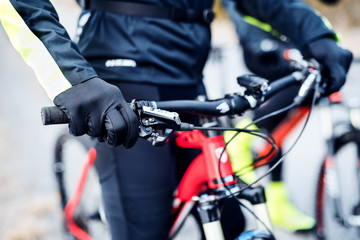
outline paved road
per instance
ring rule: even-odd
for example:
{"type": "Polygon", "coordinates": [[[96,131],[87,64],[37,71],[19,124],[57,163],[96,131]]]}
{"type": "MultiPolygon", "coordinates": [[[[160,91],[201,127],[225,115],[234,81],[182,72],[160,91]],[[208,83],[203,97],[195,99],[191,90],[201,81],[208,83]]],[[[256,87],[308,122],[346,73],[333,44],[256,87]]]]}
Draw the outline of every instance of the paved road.
{"type": "MultiPolygon", "coordinates": [[[[40,116],[40,110],[42,106],[51,105],[50,101],[36,79],[33,72],[23,61],[10,44],[2,28],[0,27],[0,108],[0,186],[0,239],[8,240],[17,239],[29,240],[34,239],[41,239],[58,240],[62,239],[60,233],[62,228],[58,208],[59,204],[55,190],[55,182],[51,172],[51,161],[55,137],[59,132],[63,131],[63,127],[42,127],[40,116]]],[[[68,29],[70,33],[74,34],[74,28],[71,24],[78,10],[71,5],[76,3],[70,0],[54,1],[62,13],[67,11],[68,16],[61,15],[61,20],[68,29]]]]}
{"type": "MultiPolygon", "coordinates": [[[[61,230],[60,217],[58,210],[58,202],[54,186],[55,182],[51,173],[51,162],[55,136],[65,128],[61,127],[42,127],[40,119],[40,108],[51,103],[37,81],[31,69],[25,65],[21,58],[12,48],[2,29],[0,29],[0,132],[0,207],[1,211],[0,218],[0,239],[8,240],[13,239],[52,239],[57,240],[62,238],[59,234],[61,230]]],[[[319,137],[314,130],[319,129],[316,112],[313,119],[298,146],[287,160],[285,176],[289,187],[291,196],[297,206],[309,214],[313,215],[314,197],[314,179],[319,167],[319,158],[322,147],[319,137]],[[313,149],[316,142],[315,150],[304,151],[303,149],[313,149]]],[[[210,87],[209,91],[210,95],[216,97],[217,93],[211,89],[221,89],[225,92],[236,89],[235,76],[246,71],[238,57],[234,57],[235,52],[241,53],[240,49],[235,51],[232,45],[222,45],[224,58],[221,64],[214,58],[206,67],[205,78],[210,87]],[[222,81],[213,81],[214,77],[222,81]]],[[[350,80],[343,90],[349,95],[357,96],[360,85],[360,64],[352,66],[350,73],[350,80]]],[[[290,239],[285,233],[278,233],[285,239],[290,239]]],[[[311,237],[303,236],[298,239],[311,239],[311,237]]],[[[69,18],[63,18],[66,25],[69,18]]],[[[291,239],[296,239],[292,235],[291,239]]],[[[69,15],[74,16],[73,12],[69,15]]],[[[69,27],[73,26],[69,23],[69,27]]]]}
{"type": "MultiPolygon", "coordinates": [[[[35,78],[33,73],[23,62],[19,55],[13,51],[1,28],[0,35],[0,47],[1,51],[0,66],[0,129],[1,133],[0,138],[0,208],[2,213],[0,217],[0,239],[16,239],[12,237],[20,234],[20,239],[31,239],[32,233],[36,236],[49,236],[58,230],[60,226],[53,226],[54,221],[48,226],[49,220],[57,217],[55,210],[57,203],[53,189],[54,182],[50,169],[50,161],[52,157],[53,140],[58,128],[45,128],[41,125],[40,114],[40,107],[51,104],[35,78]]],[[[50,237],[49,239],[57,239],[50,237]]]]}

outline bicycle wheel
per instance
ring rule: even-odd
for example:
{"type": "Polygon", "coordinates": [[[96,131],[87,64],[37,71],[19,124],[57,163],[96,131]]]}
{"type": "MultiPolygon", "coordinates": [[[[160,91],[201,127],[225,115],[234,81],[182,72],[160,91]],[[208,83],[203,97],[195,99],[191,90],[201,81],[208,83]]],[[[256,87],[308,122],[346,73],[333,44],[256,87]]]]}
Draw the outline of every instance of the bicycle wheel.
{"type": "MultiPolygon", "coordinates": [[[[55,150],[55,159],[53,168],[56,178],[62,209],[65,211],[66,204],[74,193],[84,164],[86,154],[92,145],[90,138],[84,137],[76,138],[68,134],[62,134],[57,140],[55,150]]],[[[104,215],[100,186],[97,173],[95,167],[91,166],[86,179],[86,183],[79,202],[74,213],[74,222],[79,228],[89,234],[94,239],[100,239],[102,240],[111,239],[104,215]]],[[[68,225],[64,217],[64,231],[67,239],[81,239],[74,236],[68,228],[68,225]]]]}
{"type": "Polygon", "coordinates": [[[326,157],[321,167],[318,183],[316,197],[316,222],[317,238],[321,240],[342,239],[360,239],[360,183],[359,179],[360,175],[360,133],[357,129],[338,136],[333,143],[334,154],[330,157],[326,157]]]}

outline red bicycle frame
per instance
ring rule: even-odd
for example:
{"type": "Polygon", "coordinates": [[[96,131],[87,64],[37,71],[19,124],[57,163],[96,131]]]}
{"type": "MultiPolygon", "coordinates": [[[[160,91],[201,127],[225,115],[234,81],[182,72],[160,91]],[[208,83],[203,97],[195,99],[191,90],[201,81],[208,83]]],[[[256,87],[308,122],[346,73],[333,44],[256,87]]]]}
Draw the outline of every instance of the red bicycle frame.
{"type": "Polygon", "coordinates": [[[233,175],[234,174],[228,154],[224,149],[225,145],[222,135],[211,137],[207,137],[198,130],[188,132],[180,132],[176,138],[176,142],[179,147],[188,148],[201,148],[202,152],[193,160],[183,176],[177,189],[175,192],[173,208],[174,220],[170,232],[170,236],[176,233],[177,230],[194,205],[193,197],[198,195],[206,190],[212,190],[220,188],[224,186],[223,182],[227,185],[235,184],[236,180],[233,175]]]}
{"type": "Polygon", "coordinates": [[[65,207],[64,213],[67,227],[70,233],[78,239],[81,240],[92,240],[92,237],[86,232],[78,226],[74,218],[75,211],[80,201],[85,184],[88,173],[91,167],[94,163],[96,159],[96,152],[95,148],[91,148],[88,152],[85,160],[84,165],[80,174],[80,179],[76,187],[74,195],[70,198],[65,207]]]}
{"type": "MultiPolygon", "coordinates": [[[[290,133],[308,114],[310,110],[310,106],[302,106],[304,107],[299,107],[293,110],[275,129],[272,133],[272,135],[278,148],[281,148],[286,138],[290,133]]],[[[274,152],[266,158],[256,162],[254,162],[253,167],[256,168],[263,166],[269,163],[275,153],[274,152]]],[[[340,92],[335,92],[328,97],[328,101],[335,103],[342,101],[342,97],[340,92]]],[[[258,156],[264,156],[271,151],[272,145],[268,143],[259,151],[258,156]]]]}
{"type": "MultiPolygon", "coordinates": [[[[286,138],[289,134],[305,117],[309,112],[310,111],[310,107],[300,107],[291,112],[291,113],[286,119],[282,121],[282,122],[272,133],[272,135],[278,148],[281,148],[286,138]]],[[[273,156],[274,156],[275,152],[272,152],[268,157],[261,160],[253,163],[253,167],[256,168],[263,166],[267,164],[271,161],[273,156]]],[[[271,144],[267,143],[260,151],[258,155],[259,157],[267,155],[272,149],[273,147],[271,144]]]]}

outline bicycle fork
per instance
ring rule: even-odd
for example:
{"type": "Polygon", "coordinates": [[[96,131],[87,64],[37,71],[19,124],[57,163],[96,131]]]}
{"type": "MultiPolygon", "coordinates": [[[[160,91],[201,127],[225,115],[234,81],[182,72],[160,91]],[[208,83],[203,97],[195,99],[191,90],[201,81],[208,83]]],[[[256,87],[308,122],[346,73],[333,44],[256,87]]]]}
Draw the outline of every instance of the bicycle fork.
{"type": "MultiPolygon", "coordinates": [[[[240,193],[237,197],[239,200],[244,199],[250,202],[253,206],[253,211],[256,218],[256,222],[257,224],[256,229],[242,234],[236,239],[239,240],[243,240],[254,239],[254,237],[258,237],[255,239],[274,239],[273,235],[269,232],[272,228],[267,208],[266,203],[265,193],[263,187],[259,186],[258,187],[246,189],[240,193]]],[[[207,240],[224,240],[224,236],[221,225],[220,220],[220,216],[219,205],[215,195],[209,195],[205,194],[200,197],[198,206],[197,210],[199,214],[202,224],[204,233],[207,240]]]]}
{"type": "Polygon", "coordinates": [[[220,213],[218,203],[215,196],[213,195],[202,195],[199,201],[199,203],[198,208],[197,208],[202,225],[205,236],[207,240],[225,240],[220,221],[220,213]]]}
{"type": "Polygon", "coordinates": [[[266,198],[264,189],[261,185],[253,188],[248,188],[241,192],[239,198],[244,199],[248,201],[252,204],[253,208],[253,212],[256,219],[256,229],[248,232],[239,236],[236,240],[241,240],[260,239],[264,239],[273,240],[275,239],[272,233],[272,226],[271,221],[269,216],[266,202],[266,198]]]}

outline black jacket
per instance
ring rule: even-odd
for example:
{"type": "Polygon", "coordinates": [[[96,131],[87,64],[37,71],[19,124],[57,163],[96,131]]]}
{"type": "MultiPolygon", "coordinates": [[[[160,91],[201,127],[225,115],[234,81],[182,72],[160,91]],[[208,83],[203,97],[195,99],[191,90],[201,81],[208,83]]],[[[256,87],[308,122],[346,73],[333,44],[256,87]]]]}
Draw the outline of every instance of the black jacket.
{"type": "MultiPolygon", "coordinates": [[[[202,80],[202,72],[210,47],[211,34],[209,25],[198,23],[175,22],[167,19],[128,16],[114,13],[89,10],[83,12],[79,22],[81,33],[76,44],[71,41],[64,28],[59,24],[58,17],[51,3],[47,0],[5,0],[0,3],[1,11],[9,15],[0,15],[3,25],[14,45],[38,74],[39,82],[48,82],[43,85],[52,99],[71,85],[74,85],[98,75],[102,78],[109,80],[133,81],[169,85],[192,85],[202,80]],[[31,49],[35,53],[33,57],[49,55],[53,62],[48,71],[54,68],[57,75],[62,74],[61,78],[51,81],[42,78],[52,76],[51,72],[41,76],[41,70],[45,66],[39,66],[33,58],[27,59],[26,53],[31,49]],[[28,31],[33,41],[45,47],[37,49],[31,46],[23,47],[28,41],[21,41],[20,33],[28,31]],[[15,25],[18,31],[11,31],[15,25]]],[[[308,43],[316,39],[329,36],[334,36],[334,32],[327,28],[321,19],[305,2],[296,0],[237,0],[238,8],[243,14],[247,14],[269,23],[277,30],[290,38],[300,49],[308,43]]],[[[214,1],[196,0],[144,0],[139,2],[199,10],[211,7],[214,1]]]]}

